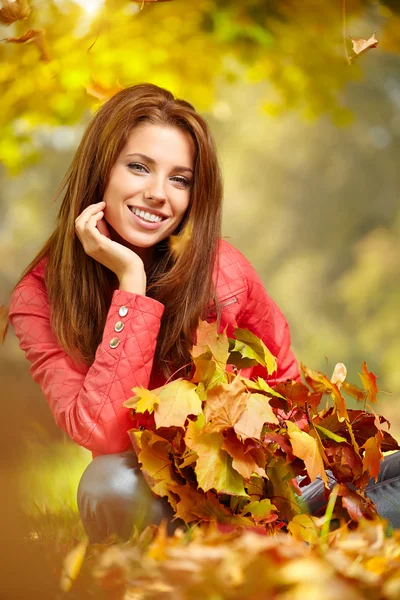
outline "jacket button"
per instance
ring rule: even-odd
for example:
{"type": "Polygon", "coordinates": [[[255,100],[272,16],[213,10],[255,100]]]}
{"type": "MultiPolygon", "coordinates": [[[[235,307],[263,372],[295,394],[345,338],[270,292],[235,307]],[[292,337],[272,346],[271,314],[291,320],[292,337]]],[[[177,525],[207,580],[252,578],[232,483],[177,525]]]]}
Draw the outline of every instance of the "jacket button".
{"type": "Polygon", "coordinates": [[[121,308],[120,306],[119,312],[119,316],[124,317],[126,316],[128,312],[128,308],[126,306],[122,306],[121,308]]]}
{"type": "Polygon", "coordinates": [[[115,325],[115,331],[118,332],[122,331],[122,330],[124,327],[124,323],[122,321],[118,321],[115,325]]]}
{"type": "Polygon", "coordinates": [[[115,337],[110,340],[110,344],[109,344],[111,348],[115,348],[119,345],[120,341],[119,338],[115,337]]]}

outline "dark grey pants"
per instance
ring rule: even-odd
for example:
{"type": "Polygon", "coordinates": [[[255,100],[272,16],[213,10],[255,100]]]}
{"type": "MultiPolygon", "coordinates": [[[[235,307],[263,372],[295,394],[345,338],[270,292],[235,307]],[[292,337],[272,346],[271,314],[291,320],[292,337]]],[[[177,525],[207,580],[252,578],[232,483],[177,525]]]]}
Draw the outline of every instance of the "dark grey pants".
{"type": "MultiPolygon", "coordinates": [[[[124,541],[129,538],[134,525],[141,529],[150,523],[159,524],[163,518],[167,520],[170,534],[177,526],[182,525],[182,521],[176,520],[172,523],[173,511],[165,498],[156,498],[150,490],[140,471],[136,456],[132,451],[122,453],[99,456],[90,463],[83,474],[78,487],[78,507],[85,530],[91,543],[101,543],[111,534],[115,534],[124,541]]],[[[367,488],[366,493],[376,504],[379,514],[388,520],[394,528],[400,528],[400,451],[386,457],[381,466],[378,483],[371,481],[367,488]]],[[[324,507],[323,485],[320,479],[301,489],[311,512],[316,513],[324,507]]],[[[336,482],[332,479],[332,485],[336,482]]]]}

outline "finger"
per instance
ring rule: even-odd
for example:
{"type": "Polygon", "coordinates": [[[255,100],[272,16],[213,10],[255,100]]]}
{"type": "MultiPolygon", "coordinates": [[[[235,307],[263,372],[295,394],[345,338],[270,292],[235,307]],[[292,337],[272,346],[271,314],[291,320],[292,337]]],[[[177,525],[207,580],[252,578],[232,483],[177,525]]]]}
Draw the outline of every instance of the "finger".
{"type": "Polygon", "coordinates": [[[100,233],[106,237],[111,238],[110,232],[107,226],[107,224],[104,218],[97,222],[97,228],[100,232],[100,233]]]}
{"type": "Polygon", "coordinates": [[[105,207],[105,202],[104,201],[90,205],[83,210],[80,214],[75,220],[75,224],[81,225],[82,224],[86,223],[88,220],[92,215],[97,213],[105,207]]]}

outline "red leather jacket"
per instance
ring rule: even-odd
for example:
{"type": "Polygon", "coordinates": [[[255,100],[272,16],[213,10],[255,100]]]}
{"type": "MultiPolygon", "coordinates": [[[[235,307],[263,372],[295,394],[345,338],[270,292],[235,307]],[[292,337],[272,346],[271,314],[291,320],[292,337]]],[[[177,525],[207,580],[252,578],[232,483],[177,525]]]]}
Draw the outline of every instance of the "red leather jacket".
{"type": "MultiPolygon", "coordinates": [[[[162,385],[165,381],[153,359],[164,306],[152,298],[121,290],[114,291],[108,313],[102,340],[97,349],[94,363],[90,366],[73,362],[59,344],[50,326],[48,297],[44,281],[45,258],[21,281],[10,298],[9,320],[13,326],[21,348],[31,363],[30,371],[34,380],[39,383],[57,424],[73,440],[91,451],[94,455],[122,452],[131,447],[127,431],[131,425],[130,411],[122,403],[133,395],[133,386],[143,386],[151,389],[162,385]],[[123,329],[116,333],[115,326],[118,321],[125,323],[123,329]]],[[[290,347],[290,337],[288,325],[283,314],[267,294],[260,279],[247,259],[226,241],[220,240],[217,266],[213,272],[222,311],[221,332],[227,325],[227,332],[230,337],[235,327],[247,328],[260,337],[277,358],[279,371],[268,379],[273,382],[299,378],[298,366],[290,347]]],[[[261,366],[246,370],[245,377],[260,375],[266,377],[266,373],[261,366]]],[[[215,318],[210,308],[209,320],[215,318]]]]}

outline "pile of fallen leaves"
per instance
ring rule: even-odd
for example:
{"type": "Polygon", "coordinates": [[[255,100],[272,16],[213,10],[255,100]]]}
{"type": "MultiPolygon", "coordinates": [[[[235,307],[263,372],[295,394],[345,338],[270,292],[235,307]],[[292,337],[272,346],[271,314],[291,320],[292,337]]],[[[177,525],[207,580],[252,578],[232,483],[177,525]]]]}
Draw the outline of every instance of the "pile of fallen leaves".
{"type": "Polygon", "coordinates": [[[382,452],[399,449],[398,443],[388,432],[389,422],[374,412],[371,406],[376,400],[377,391],[376,376],[369,372],[364,362],[361,375],[362,389],[347,383],[345,365],[338,363],[330,380],[322,373],[302,367],[307,385],[293,380],[272,385],[277,366],[276,360],[261,340],[247,330],[236,329],[232,340],[224,333],[218,334],[215,324],[204,322],[199,325],[197,343],[192,349],[193,367],[191,376],[172,380],[161,388],[150,390],[134,387],[135,396],[124,404],[132,409],[134,426],[130,435],[145,477],[154,493],[159,496],[166,496],[177,517],[188,523],[211,521],[242,527],[260,527],[272,533],[286,526],[294,517],[308,511],[301,496],[301,488],[320,477],[325,486],[326,503],[334,480],[328,479],[326,471],[330,471],[338,484],[334,490],[338,498],[332,516],[356,522],[363,517],[371,519],[376,515],[375,507],[363,491],[372,477],[377,478],[382,452]],[[268,378],[252,381],[243,376],[243,369],[259,365],[263,366],[268,378]],[[347,409],[343,391],[364,404],[361,410],[347,409]]]}
{"type": "Polygon", "coordinates": [[[167,537],[165,528],[148,528],[141,536],[122,546],[99,547],[94,550],[94,575],[100,588],[115,600],[221,600],[225,599],[248,600],[338,600],[397,600],[400,596],[400,532],[396,531],[392,537],[385,537],[385,522],[362,520],[354,531],[344,527],[322,536],[323,519],[302,515],[295,518],[291,535],[280,532],[272,536],[266,534],[265,530],[223,531],[217,526],[197,527],[189,534],[177,533],[172,537],[167,537]],[[303,532],[307,532],[310,542],[303,542],[303,532]]]}

